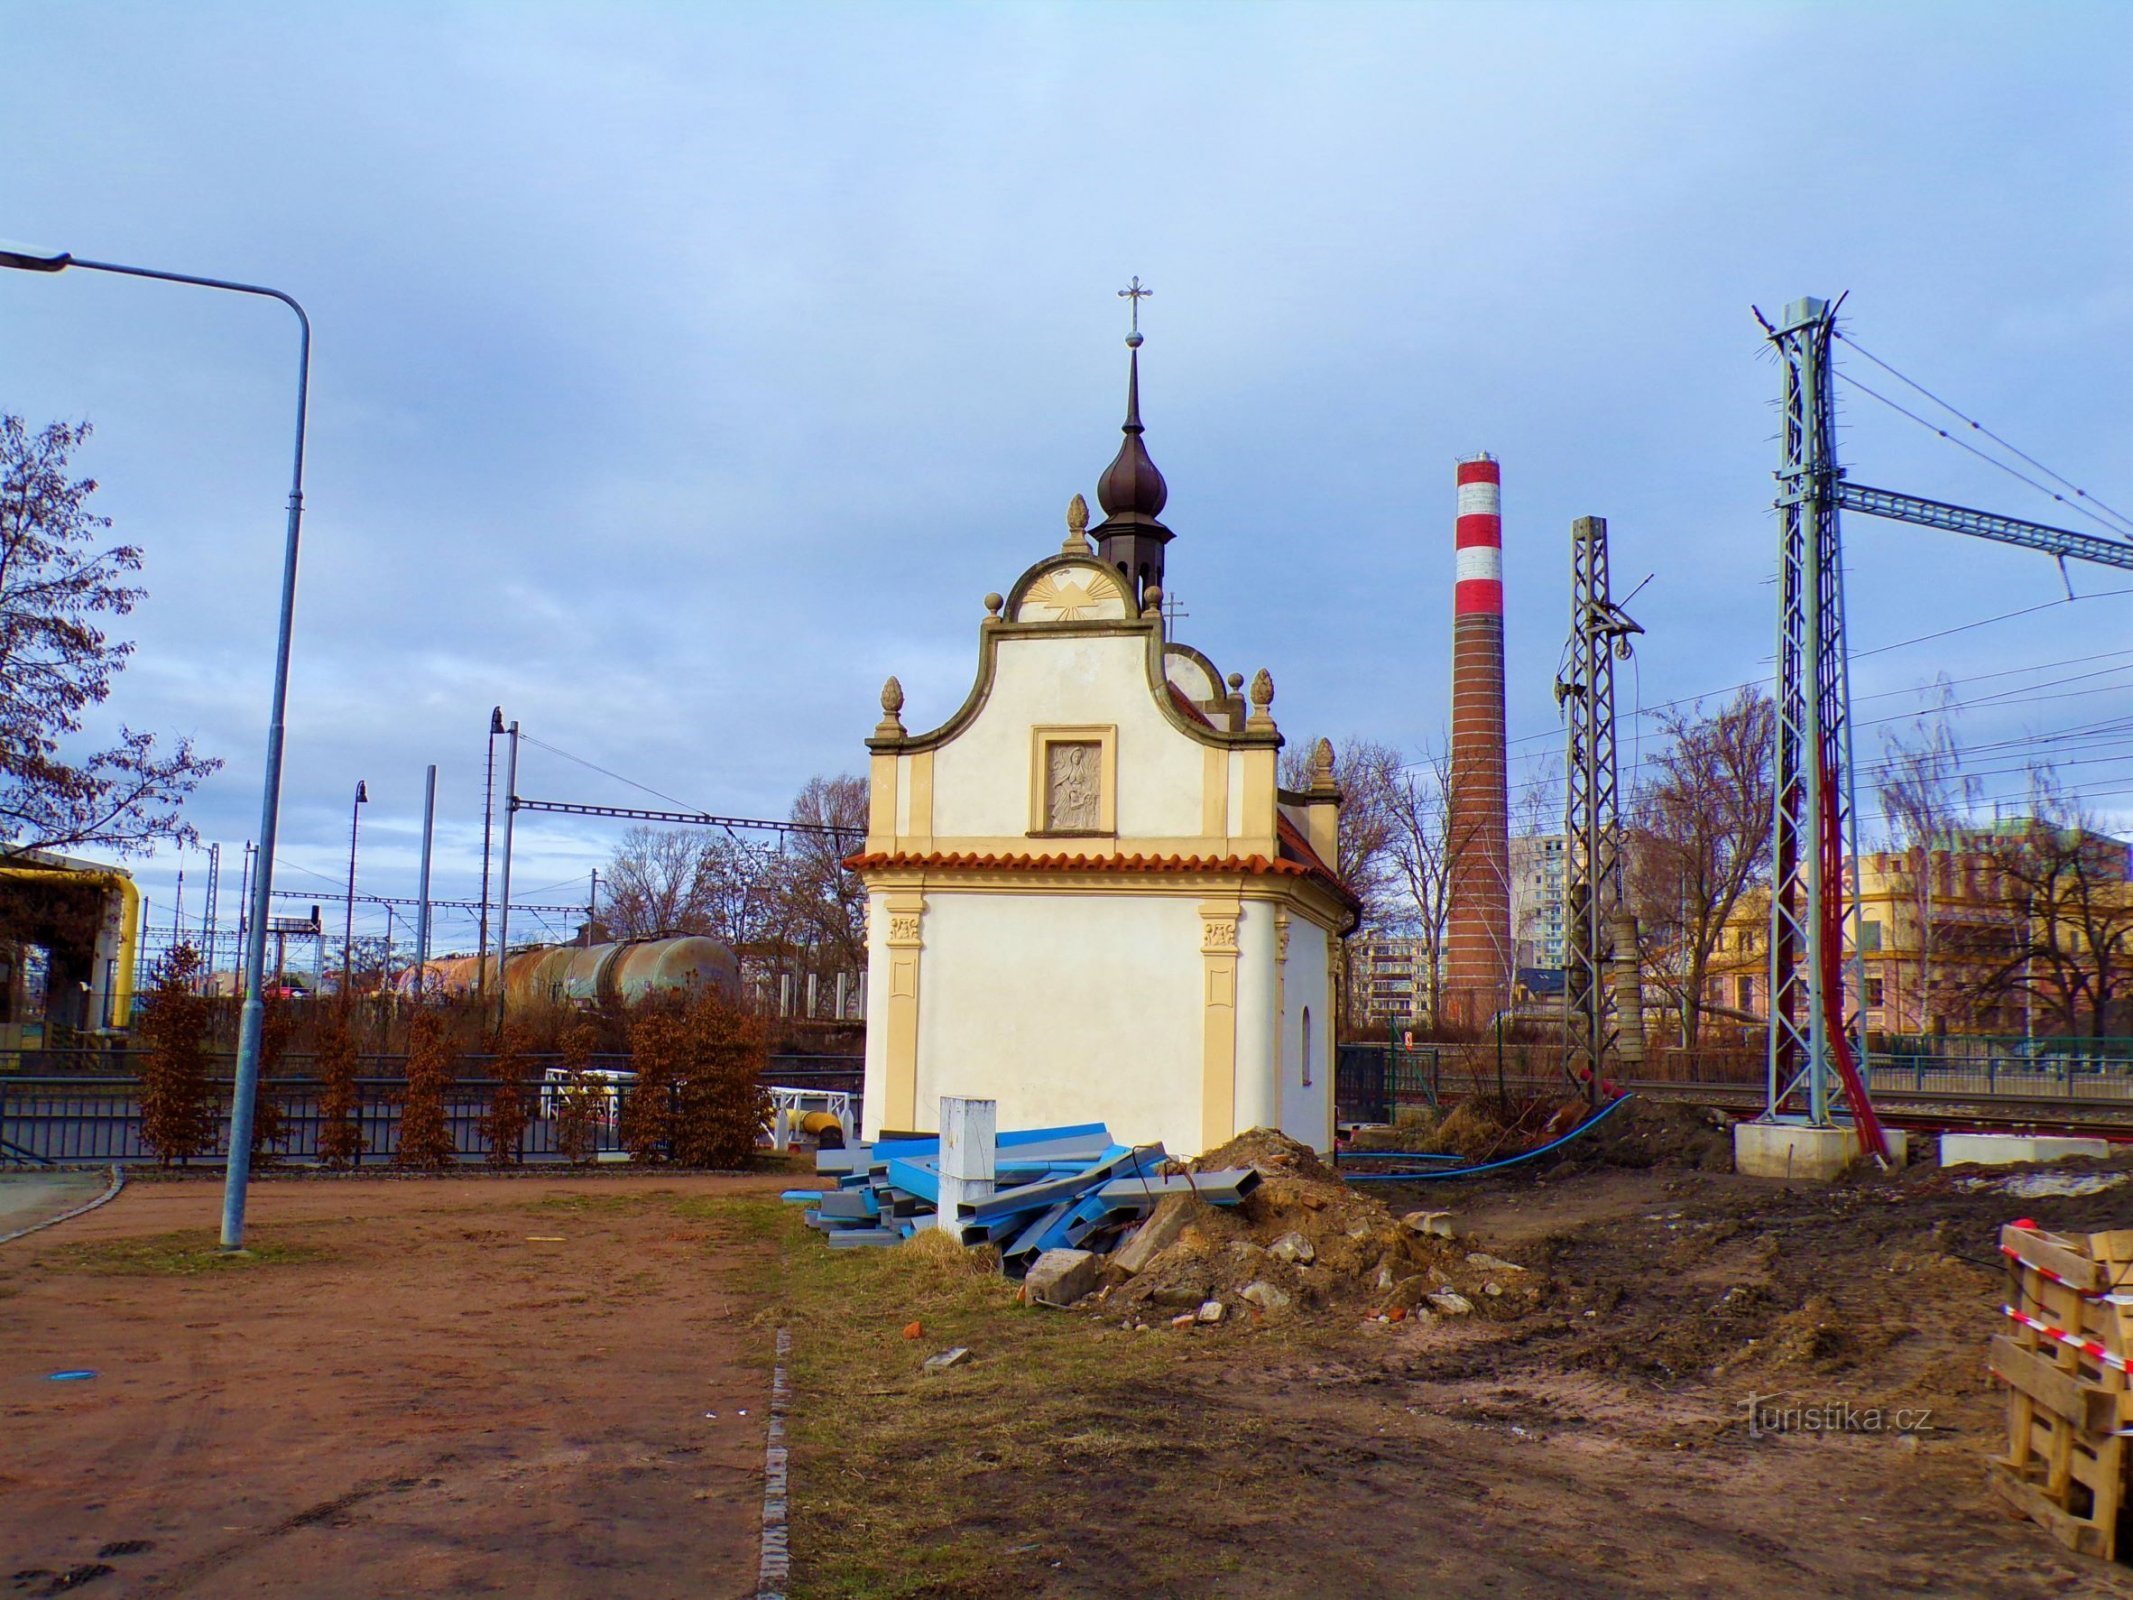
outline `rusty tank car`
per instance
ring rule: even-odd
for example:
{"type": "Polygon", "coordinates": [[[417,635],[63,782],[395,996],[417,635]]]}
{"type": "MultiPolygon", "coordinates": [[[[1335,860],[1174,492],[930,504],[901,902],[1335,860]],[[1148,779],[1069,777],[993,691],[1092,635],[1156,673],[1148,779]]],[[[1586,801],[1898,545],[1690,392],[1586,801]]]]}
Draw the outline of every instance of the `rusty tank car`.
{"type": "MultiPolygon", "coordinates": [[[[569,1006],[629,1005],[651,997],[715,988],[733,998],[739,991],[738,961],[728,946],[704,936],[680,936],[589,945],[539,946],[512,951],[501,963],[506,1011],[569,1006]]],[[[465,956],[429,962],[422,985],[431,993],[462,995],[475,989],[480,958],[465,956]]],[[[498,959],[492,955],[487,962],[489,986],[497,981],[498,959]]],[[[399,981],[403,993],[413,993],[415,978],[411,971],[399,981]]]]}

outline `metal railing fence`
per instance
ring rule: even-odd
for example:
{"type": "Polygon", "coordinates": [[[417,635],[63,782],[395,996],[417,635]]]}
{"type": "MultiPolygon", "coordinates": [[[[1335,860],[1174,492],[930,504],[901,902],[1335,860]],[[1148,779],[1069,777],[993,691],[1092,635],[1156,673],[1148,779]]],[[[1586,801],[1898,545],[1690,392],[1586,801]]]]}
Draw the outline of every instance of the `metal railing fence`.
{"type": "MultiPolygon", "coordinates": [[[[158,1158],[142,1139],[142,1082],[137,1076],[0,1074],[0,1164],[54,1165],[155,1162],[158,1158]]],[[[315,1077],[272,1078],[261,1084],[262,1108],[279,1115],[280,1135],[261,1144],[263,1162],[318,1162],[325,1085],[315,1077]]],[[[367,1075],[356,1080],[353,1120],[364,1146],[354,1162],[358,1168],[390,1166],[398,1152],[405,1077],[367,1075]]],[[[494,1077],[462,1077],[453,1080],[444,1097],[445,1121],[458,1163],[486,1162],[492,1147],[483,1130],[500,1085],[494,1077]]],[[[522,1163],[561,1162],[558,1085],[544,1070],[518,1084],[528,1118],[512,1152],[522,1163]]],[[[635,1085],[603,1073],[626,1069],[627,1057],[612,1057],[594,1062],[590,1127],[595,1160],[621,1157],[620,1120],[635,1085]]],[[[769,1085],[861,1091],[863,1073],[854,1057],[798,1057],[775,1061],[763,1082],[769,1085]]],[[[214,1078],[210,1089],[211,1131],[203,1149],[176,1165],[220,1166],[228,1149],[230,1083],[214,1078]]]]}
{"type": "MultiPolygon", "coordinates": [[[[2086,1103],[2133,1103],[2133,1039],[1979,1039],[1958,1037],[1915,1039],[1876,1036],[1866,1059],[1871,1092],[1942,1096],[1980,1101],[2058,1099],[2086,1103]]],[[[1379,1044],[1342,1044],[1337,1057],[1336,1110],[1341,1123],[1392,1122],[1399,1105],[1430,1103],[1496,1089],[1491,1047],[1484,1043],[1431,1050],[1424,1085],[1416,1085],[1404,1057],[1421,1056],[1423,1050],[1391,1051],[1379,1044]]],[[[1628,1083],[1762,1092],[1766,1084],[1766,1060],[1759,1044],[1725,1044],[1692,1051],[1668,1046],[1655,1047],[1641,1065],[1622,1074],[1628,1083]]],[[[1505,1087],[1538,1093],[1571,1086],[1549,1070],[1560,1048],[1522,1044],[1506,1047],[1505,1087]]]]}

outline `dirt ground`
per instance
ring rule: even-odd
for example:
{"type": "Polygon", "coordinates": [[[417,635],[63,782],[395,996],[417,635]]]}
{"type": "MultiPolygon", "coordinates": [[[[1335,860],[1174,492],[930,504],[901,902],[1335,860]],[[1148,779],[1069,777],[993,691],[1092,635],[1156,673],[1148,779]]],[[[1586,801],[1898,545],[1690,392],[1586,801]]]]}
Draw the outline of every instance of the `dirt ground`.
{"type": "MultiPolygon", "coordinates": [[[[1379,1190],[1394,1209],[1451,1207],[1468,1247],[1526,1269],[1493,1276],[1539,1289],[1538,1303],[1367,1324],[1348,1298],[1184,1330],[1117,1298],[1070,1313],[946,1303],[928,1312],[922,1341],[848,1345],[838,1360],[806,1357],[815,1399],[870,1405],[887,1447],[820,1425],[801,1390],[795,1554],[801,1593],[838,1595],[1264,1597],[1479,1595],[2133,1596],[2133,1570],[2075,1557],[1987,1495],[1982,1462],[2001,1444],[2003,1404],[1983,1370],[2005,1280],[1995,1249],[1999,1224],[2024,1215],[2055,1229],[2126,1225],[2133,1181],[2085,1195],[2012,1194],[1979,1168],[1793,1187],[1704,1170],[1697,1140],[1668,1156],[1625,1129],[1638,1170],[1592,1165],[1542,1176],[1379,1190]],[[944,1344],[969,1345],[977,1359],[941,1377],[919,1377],[918,1362],[944,1344]],[[1750,1400],[1794,1414],[1750,1431],[1750,1400]],[[893,1542],[926,1554],[901,1564],[871,1553],[893,1542]]],[[[892,1278],[855,1303],[893,1319],[892,1278]]],[[[2124,1163],[2091,1178],[2133,1180],[2124,1163]]]]}
{"type": "Polygon", "coordinates": [[[0,1250],[0,1594],[367,1596],[372,1595],[737,1596],[755,1593],[770,1325],[760,1321],[769,1244],[736,1197],[773,1194],[779,1179],[668,1178],[260,1181],[252,1189],[254,1263],[222,1267],[211,1254],[221,1189],[206,1182],[138,1183],[103,1208],[0,1250]],[[95,1371],[87,1380],[51,1381],[68,1369],[95,1371]]]}
{"type": "MultiPolygon", "coordinates": [[[[1997,1227],[2016,1216],[2079,1231],[2133,1216],[2133,1162],[2020,1173],[1925,1169],[1820,1187],[1760,1182],[1709,1169],[1706,1128],[1652,1115],[1613,1130],[1610,1159],[1472,1183],[1372,1187],[1393,1211],[1450,1208],[1462,1237],[1420,1265],[1462,1285],[1472,1313],[1369,1321],[1378,1273],[1346,1195],[1317,1208],[1321,1259],[1278,1277],[1297,1289],[1286,1309],[1184,1328],[1126,1294],[1067,1313],[1014,1303],[1012,1285],[933,1255],[831,1250],[769,1198],[785,1177],[265,1181],[254,1190],[259,1258],[239,1268],[213,1264],[214,1184],[156,1184],[0,1252],[0,1595],[745,1595],[754,1592],[770,1330],[792,1327],[794,1596],[954,1600],[1135,1595],[1256,1600],[1357,1596],[2133,1596],[2133,1570],[2076,1558],[1986,1495],[1982,1465],[2002,1427],[1982,1353],[2001,1321],[1997,1227]],[[1852,1419],[1849,1431],[1749,1427],[1753,1400],[1852,1419]],[[925,1357],[960,1344],[974,1359],[929,1378],[925,1357]],[[1339,1293],[1310,1286],[1322,1270],[1349,1274],[1339,1293]]],[[[1268,1227],[1303,1218],[1294,1178],[1272,1182],[1268,1227]]]]}

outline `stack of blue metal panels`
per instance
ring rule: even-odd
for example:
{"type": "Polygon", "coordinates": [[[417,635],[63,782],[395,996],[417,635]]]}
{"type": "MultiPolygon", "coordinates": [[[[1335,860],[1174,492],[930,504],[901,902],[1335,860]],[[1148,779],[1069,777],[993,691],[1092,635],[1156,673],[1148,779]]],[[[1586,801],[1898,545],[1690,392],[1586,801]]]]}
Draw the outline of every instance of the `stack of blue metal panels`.
{"type": "MultiPolygon", "coordinates": [[[[963,1244],[996,1244],[1009,1274],[1018,1275],[1047,1248],[1104,1248],[1171,1194],[1192,1193],[1211,1204],[1237,1205],[1259,1184],[1251,1168],[1195,1173],[1174,1169],[1161,1144],[1133,1147],[1117,1144],[1104,1124],[1000,1132],[995,1139],[995,1192],[989,1197],[960,1205],[952,1229],[963,1244]]],[[[838,1181],[835,1190],[787,1190],[784,1199],[808,1207],[807,1223],[823,1232],[832,1247],[887,1246],[939,1225],[939,1138],[908,1137],[817,1152],[817,1171],[838,1181]]]]}

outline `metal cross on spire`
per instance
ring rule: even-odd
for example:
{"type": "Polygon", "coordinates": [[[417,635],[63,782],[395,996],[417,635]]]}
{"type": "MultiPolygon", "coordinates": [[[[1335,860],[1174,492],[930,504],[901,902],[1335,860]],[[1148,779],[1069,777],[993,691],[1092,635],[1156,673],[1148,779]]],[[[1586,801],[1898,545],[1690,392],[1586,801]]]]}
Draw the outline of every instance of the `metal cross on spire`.
{"type": "Polygon", "coordinates": [[[1137,274],[1132,278],[1128,287],[1117,291],[1118,297],[1129,299],[1131,311],[1131,328],[1128,342],[1137,346],[1141,340],[1138,328],[1138,306],[1141,299],[1151,297],[1154,291],[1143,287],[1137,274]]]}

